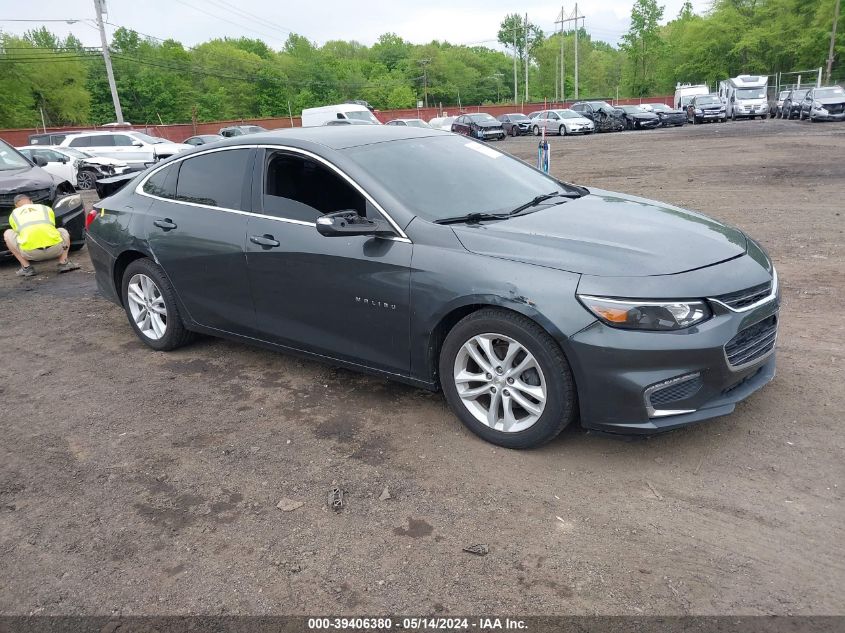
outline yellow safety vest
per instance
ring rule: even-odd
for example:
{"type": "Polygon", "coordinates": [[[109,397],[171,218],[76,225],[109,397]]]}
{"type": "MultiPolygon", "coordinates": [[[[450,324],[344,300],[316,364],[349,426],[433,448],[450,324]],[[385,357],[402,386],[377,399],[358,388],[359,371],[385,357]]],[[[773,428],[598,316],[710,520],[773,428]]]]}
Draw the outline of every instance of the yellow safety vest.
{"type": "Polygon", "coordinates": [[[55,226],[55,218],[53,210],[45,205],[31,204],[16,208],[9,217],[9,223],[11,227],[17,234],[17,242],[20,249],[24,251],[28,251],[45,248],[61,243],[63,239],[55,226]]]}

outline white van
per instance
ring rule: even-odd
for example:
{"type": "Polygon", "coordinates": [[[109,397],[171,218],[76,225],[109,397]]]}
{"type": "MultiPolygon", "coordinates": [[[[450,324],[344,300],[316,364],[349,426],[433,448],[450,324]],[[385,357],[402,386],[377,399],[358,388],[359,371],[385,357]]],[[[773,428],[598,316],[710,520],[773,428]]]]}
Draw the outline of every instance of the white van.
{"type": "Polygon", "coordinates": [[[695,96],[710,94],[709,86],[701,84],[697,85],[692,85],[688,83],[682,84],[677,82],[674,100],[674,108],[680,110],[685,110],[691,99],[695,96]]]}
{"type": "Polygon", "coordinates": [[[312,127],[325,125],[332,121],[344,121],[368,123],[379,125],[381,124],[368,108],[362,105],[346,103],[342,104],[303,109],[301,117],[302,127],[312,127]]]}
{"type": "Polygon", "coordinates": [[[749,118],[753,119],[758,116],[765,120],[769,114],[768,93],[768,76],[746,75],[719,81],[719,96],[727,109],[727,116],[734,121],[738,118],[749,118]]]}

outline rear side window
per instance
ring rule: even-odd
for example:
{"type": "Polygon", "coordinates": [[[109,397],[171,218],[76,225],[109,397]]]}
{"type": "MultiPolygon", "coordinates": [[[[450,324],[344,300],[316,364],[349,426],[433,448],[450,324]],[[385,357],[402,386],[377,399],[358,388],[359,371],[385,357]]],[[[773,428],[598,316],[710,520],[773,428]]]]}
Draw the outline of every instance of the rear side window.
{"type": "Polygon", "coordinates": [[[235,149],[209,153],[182,161],[176,192],[177,200],[237,210],[242,210],[242,194],[244,187],[247,168],[252,153],[252,149],[235,149]]]}
{"type": "Polygon", "coordinates": [[[160,170],[155,173],[147,180],[143,186],[143,191],[148,194],[167,199],[176,199],[176,186],[178,173],[180,164],[177,163],[166,168],[160,170]]]}
{"type": "Polygon", "coordinates": [[[115,146],[132,146],[133,140],[135,140],[130,137],[125,135],[113,135],[112,138],[115,146]]]}
{"type": "Polygon", "coordinates": [[[69,144],[72,147],[91,147],[91,137],[77,137],[79,138],[72,139],[69,144]]]}

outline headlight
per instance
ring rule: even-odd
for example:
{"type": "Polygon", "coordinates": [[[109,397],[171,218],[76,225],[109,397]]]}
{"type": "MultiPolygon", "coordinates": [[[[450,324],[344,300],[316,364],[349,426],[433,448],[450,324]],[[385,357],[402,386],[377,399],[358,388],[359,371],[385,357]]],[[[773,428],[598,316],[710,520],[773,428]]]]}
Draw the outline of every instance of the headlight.
{"type": "Polygon", "coordinates": [[[656,331],[675,330],[687,328],[708,319],[712,314],[708,306],[704,301],[645,301],[633,299],[611,299],[585,295],[578,295],[579,300],[586,308],[607,325],[618,328],[656,331]]]}
{"type": "Polygon", "coordinates": [[[719,110],[720,112],[724,112],[726,109],[727,108],[723,105],[722,105],[719,110]]]}
{"type": "Polygon", "coordinates": [[[820,109],[822,108],[822,104],[818,101],[814,101],[813,103],[813,107],[820,109]]]}
{"type": "Polygon", "coordinates": [[[72,194],[74,195],[69,195],[62,198],[55,204],[54,211],[57,215],[58,214],[68,211],[82,204],[82,197],[78,194],[72,194]]]}
{"type": "Polygon", "coordinates": [[[702,110],[700,108],[696,108],[695,111],[696,114],[702,114],[702,110]]]}

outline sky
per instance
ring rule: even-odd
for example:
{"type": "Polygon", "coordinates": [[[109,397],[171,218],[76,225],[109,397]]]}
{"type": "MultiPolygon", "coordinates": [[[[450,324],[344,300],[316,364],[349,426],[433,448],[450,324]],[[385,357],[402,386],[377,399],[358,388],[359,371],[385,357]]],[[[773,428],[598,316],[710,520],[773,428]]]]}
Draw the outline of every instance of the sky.
{"type": "MultiPolygon", "coordinates": [[[[452,0],[447,4],[412,2],[404,0],[323,0],[309,2],[284,0],[107,0],[107,33],[111,35],[117,24],[157,38],[173,38],[190,47],[213,38],[245,36],[262,39],[274,49],[280,49],[290,32],[296,32],[319,44],[335,39],[354,40],[370,46],[382,33],[393,32],[413,43],[426,43],[436,39],[458,44],[479,45],[500,48],[496,41],[499,25],[506,14],[517,11],[548,33],[554,32],[562,5],[529,0],[527,4],[501,0],[452,0]]],[[[17,34],[42,25],[63,36],[71,32],[87,46],[100,46],[99,37],[94,24],[94,0],[42,0],[26,3],[15,0],[0,0],[0,31],[17,34]],[[80,20],[75,25],[45,20],[80,20]]],[[[633,0],[578,0],[578,9],[592,38],[616,44],[627,29],[633,0]]],[[[664,22],[677,16],[684,0],[664,0],[664,22]]],[[[693,0],[694,10],[702,13],[710,6],[710,0],[693,0]]],[[[562,7],[567,18],[574,14],[575,1],[568,0],[562,7]]]]}

